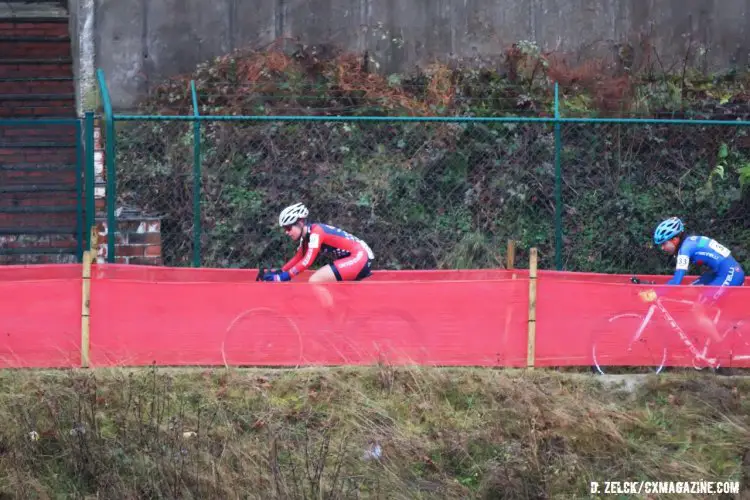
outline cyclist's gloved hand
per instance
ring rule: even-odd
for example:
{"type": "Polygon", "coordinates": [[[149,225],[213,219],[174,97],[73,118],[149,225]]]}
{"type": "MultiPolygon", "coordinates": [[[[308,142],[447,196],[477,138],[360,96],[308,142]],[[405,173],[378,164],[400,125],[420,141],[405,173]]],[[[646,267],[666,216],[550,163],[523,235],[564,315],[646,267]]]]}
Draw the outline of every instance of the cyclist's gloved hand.
{"type": "Polygon", "coordinates": [[[290,281],[291,277],[288,272],[285,271],[281,272],[274,272],[268,273],[263,276],[263,281],[290,281]]]}
{"type": "Polygon", "coordinates": [[[261,279],[264,281],[273,281],[276,274],[276,272],[272,271],[271,271],[264,273],[261,279]]]}
{"type": "Polygon", "coordinates": [[[657,296],[656,292],[652,289],[650,290],[646,290],[639,292],[639,296],[641,300],[648,303],[653,301],[656,300],[657,296]]]}

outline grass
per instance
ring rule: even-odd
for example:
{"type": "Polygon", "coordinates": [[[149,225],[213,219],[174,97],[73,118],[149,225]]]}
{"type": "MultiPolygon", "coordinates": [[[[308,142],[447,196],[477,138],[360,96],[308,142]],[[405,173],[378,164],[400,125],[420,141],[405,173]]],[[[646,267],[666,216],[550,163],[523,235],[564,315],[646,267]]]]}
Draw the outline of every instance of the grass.
{"type": "Polygon", "coordinates": [[[735,480],[750,485],[750,381],[698,373],[664,375],[650,379],[633,391],[619,390],[600,384],[603,379],[581,374],[463,369],[392,368],[384,367],[285,370],[120,369],[70,372],[4,371],[0,375],[0,498],[161,498],[200,499],[487,498],[589,498],[589,481],[735,480]],[[379,444],[381,456],[365,456],[379,444]]]}

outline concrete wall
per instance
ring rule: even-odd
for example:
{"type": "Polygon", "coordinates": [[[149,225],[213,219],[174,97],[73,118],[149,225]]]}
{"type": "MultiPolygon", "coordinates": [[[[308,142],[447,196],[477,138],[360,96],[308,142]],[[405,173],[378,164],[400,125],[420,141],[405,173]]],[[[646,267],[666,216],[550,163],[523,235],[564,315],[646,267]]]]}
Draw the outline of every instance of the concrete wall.
{"type": "Polygon", "coordinates": [[[689,40],[697,49],[697,64],[708,71],[747,64],[750,47],[750,30],[747,26],[750,0],[368,0],[89,0],[95,3],[94,41],[96,54],[95,65],[106,72],[114,106],[119,110],[129,109],[159,79],[178,73],[191,71],[197,63],[240,47],[264,45],[281,36],[299,36],[306,43],[331,42],[356,51],[368,50],[384,71],[410,70],[417,64],[437,59],[496,56],[511,43],[521,40],[535,41],[544,50],[598,52],[611,50],[615,42],[629,41],[635,46],[643,36],[649,36],[662,65],[682,64],[689,40]]]}
{"type": "Polygon", "coordinates": [[[95,13],[94,0],[68,0],[69,24],[71,39],[73,67],[76,80],[76,94],[77,114],[81,117],[86,110],[96,109],[97,90],[95,76],[95,70],[96,48],[94,44],[94,27],[95,13]]]}

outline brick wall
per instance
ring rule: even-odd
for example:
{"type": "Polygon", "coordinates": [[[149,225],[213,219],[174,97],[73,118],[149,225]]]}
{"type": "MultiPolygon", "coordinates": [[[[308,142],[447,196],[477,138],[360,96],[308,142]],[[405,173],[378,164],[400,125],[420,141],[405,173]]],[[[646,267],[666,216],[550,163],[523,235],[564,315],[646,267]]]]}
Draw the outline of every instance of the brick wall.
{"type": "MultiPolygon", "coordinates": [[[[160,218],[145,216],[132,210],[127,212],[119,208],[116,212],[117,224],[117,232],[115,236],[115,263],[126,264],[162,265],[161,236],[161,225],[160,218]]],[[[95,141],[94,156],[95,182],[95,201],[96,213],[101,215],[95,218],[98,236],[97,255],[97,262],[102,263],[107,262],[108,252],[108,244],[107,240],[108,230],[106,214],[106,183],[105,152],[102,134],[103,122],[97,121],[94,134],[95,141]]]]}
{"type": "Polygon", "coordinates": [[[103,125],[101,120],[97,119],[95,123],[94,138],[95,143],[94,150],[94,161],[95,177],[94,181],[95,187],[95,213],[104,213],[106,209],[106,196],[105,161],[105,151],[101,132],[103,125]]]}
{"type": "Polygon", "coordinates": [[[41,248],[49,249],[51,253],[39,255],[28,255],[22,254],[0,255],[0,265],[4,265],[62,263],[75,263],[76,259],[73,253],[76,249],[77,242],[68,236],[62,235],[24,235],[0,235],[0,248],[8,249],[41,248]]]}
{"type": "MultiPolygon", "coordinates": [[[[77,204],[81,201],[76,192],[77,139],[73,125],[0,126],[0,263],[27,262],[58,262],[75,258],[78,232],[77,204]]],[[[55,15],[51,17],[17,17],[0,20],[0,117],[77,117],[72,53],[68,19],[55,15]]],[[[118,229],[116,253],[118,262],[133,264],[161,264],[160,220],[135,210],[117,206],[118,229]]],[[[99,232],[97,255],[100,262],[107,258],[106,183],[104,123],[100,120],[95,124],[94,143],[94,220],[99,232]]],[[[90,228],[83,228],[83,233],[88,235],[90,228]]]]}
{"type": "MultiPolygon", "coordinates": [[[[133,218],[118,218],[117,225],[117,232],[115,236],[115,247],[116,263],[128,264],[162,265],[161,252],[161,237],[160,228],[161,224],[158,218],[135,217],[133,218]]],[[[107,238],[108,232],[107,222],[103,220],[97,221],[98,243],[97,262],[102,263],[106,262],[108,254],[107,238]]]]}
{"type": "MultiPolygon", "coordinates": [[[[58,263],[75,261],[79,243],[76,183],[77,138],[73,124],[22,124],[6,121],[0,127],[0,264],[58,263]]],[[[75,117],[75,85],[73,76],[68,20],[58,12],[47,17],[23,15],[0,19],[0,118],[24,118],[75,117]]]]}
{"type": "Polygon", "coordinates": [[[64,37],[68,36],[68,23],[29,22],[19,23],[8,19],[4,19],[0,21],[0,33],[5,36],[36,36],[59,37],[64,37]]]}

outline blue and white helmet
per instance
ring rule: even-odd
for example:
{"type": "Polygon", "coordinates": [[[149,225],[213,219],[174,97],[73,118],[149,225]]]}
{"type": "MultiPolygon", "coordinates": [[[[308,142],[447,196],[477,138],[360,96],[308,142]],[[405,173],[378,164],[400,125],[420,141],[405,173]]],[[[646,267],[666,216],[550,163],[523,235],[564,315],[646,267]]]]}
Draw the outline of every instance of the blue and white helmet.
{"type": "Polygon", "coordinates": [[[684,231],[684,224],[678,217],[672,217],[660,223],[655,230],[653,238],[655,245],[660,245],[680,234],[684,231]]]}

